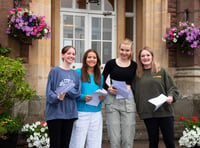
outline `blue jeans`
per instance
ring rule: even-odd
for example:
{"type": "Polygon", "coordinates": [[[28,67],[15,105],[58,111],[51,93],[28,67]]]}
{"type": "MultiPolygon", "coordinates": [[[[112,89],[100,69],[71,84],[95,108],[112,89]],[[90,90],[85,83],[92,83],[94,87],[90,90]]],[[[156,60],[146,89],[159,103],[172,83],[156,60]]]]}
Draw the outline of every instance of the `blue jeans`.
{"type": "Polygon", "coordinates": [[[174,137],[174,118],[172,117],[162,117],[160,118],[154,118],[144,119],[144,122],[146,126],[148,134],[149,140],[149,148],[158,148],[159,138],[159,127],[162,133],[164,142],[166,146],[166,148],[175,148],[174,137]]]}
{"type": "Polygon", "coordinates": [[[106,100],[105,101],[106,122],[108,134],[108,137],[110,141],[111,148],[122,148],[120,147],[127,148],[133,148],[134,139],[135,133],[135,122],[136,124],[135,117],[135,103],[133,98],[131,99],[116,99],[115,96],[109,95],[108,95],[106,100]]]}

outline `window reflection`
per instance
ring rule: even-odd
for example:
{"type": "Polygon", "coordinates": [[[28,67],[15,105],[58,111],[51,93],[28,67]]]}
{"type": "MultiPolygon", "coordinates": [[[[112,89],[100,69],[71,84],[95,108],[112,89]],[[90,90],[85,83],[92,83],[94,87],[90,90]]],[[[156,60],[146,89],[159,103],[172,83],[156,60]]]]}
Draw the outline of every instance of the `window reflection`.
{"type": "Polygon", "coordinates": [[[84,40],[80,41],[82,40],[77,40],[75,41],[76,55],[75,62],[77,63],[81,63],[82,62],[82,58],[84,53],[84,48],[85,44],[84,40]]]}
{"type": "Polygon", "coordinates": [[[111,42],[104,42],[103,45],[103,58],[102,63],[104,63],[105,64],[109,59],[110,61],[111,55],[111,50],[112,52],[111,48],[112,50],[112,46],[111,42]]]}
{"type": "Polygon", "coordinates": [[[67,15],[69,16],[64,16],[64,22],[63,20],[64,24],[63,29],[64,34],[64,38],[73,38],[73,16],[67,15]]]}
{"type": "Polygon", "coordinates": [[[114,0],[105,0],[104,3],[104,7],[105,11],[114,11],[114,0]]]}
{"type": "Polygon", "coordinates": [[[80,39],[84,39],[85,37],[84,33],[85,31],[85,27],[84,20],[85,20],[84,16],[76,16],[75,19],[75,38],[80,39]]]}
{"type": "Polygon", "coordinates": [[[100,40],[101,38],[101,19],[99,18],[92,18],[92,40],[100,40]]]}
{"type": "Polygon", "coordinates": [[[92,41],[92,49],[96,50],[100,58],[101,59],[102,59],[101,56],[101,42],[99,41],[92,41]]]}
{"type": "Polygon", "coordinates": [[[98,3],[89,3],[90,5],[90,10],[101,10],[101,5],[102,7],[101,3],[101,1],[98,5],[98,3]]]}
{"type": "Polygon", "coordinates": [[[112,20],[108,18],[104,18],[103,21],[103,40],[111,40],[112,38],[112,20]]]}
{"type": "Polygon", "coordinates": [[[72,8],[72,1],[74,0],[63,0],[59,1],[61,2],[61,8],[72,8]]]}

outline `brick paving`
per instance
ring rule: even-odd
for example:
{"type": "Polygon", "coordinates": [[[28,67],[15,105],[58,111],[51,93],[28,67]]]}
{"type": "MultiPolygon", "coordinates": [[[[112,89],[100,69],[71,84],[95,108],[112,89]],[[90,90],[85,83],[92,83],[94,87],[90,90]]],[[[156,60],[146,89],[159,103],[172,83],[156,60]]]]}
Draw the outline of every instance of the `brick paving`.
{"type": "MultiPolygon", "coordinates": [[[[148,141],[146,140],[136,140],[135,142],[134,140],[134,144],[133,148],[148,148],[148,141]]],[[[107,142],[103,142],[102,147],[103,148],[110,148],[110,144],[107,142]]],[[[165,146],[162,140],[160,140],[159,144],[159,148],[165,148],[165,146]]],[[[182,148],[184,147],[180,147],[178,144],[178,142],[176,139],[175,142],[175,147],[178,148],[182,148]]]]}
{"type": "MultiPolygon", "coordinates": [[[[146,140],[136,140],[135,139],[133,148],[148,148],[148,141],[146,140]]],[[[103,148],[110,148],[110,144],[107,142],[103,142],[102,147],[103,148]]],[[[160,139],[159,148],[165,148],[165,146],[162,140],[161,141],[160,139]]],[[[15,148],[27,148],[27,146],[25,145],[19,145],[15,148]]],[[[182,148],[184,147],[180,147],[178,144],[178,142],[176,139],[175,142],[176,148],[182,148]]]]}

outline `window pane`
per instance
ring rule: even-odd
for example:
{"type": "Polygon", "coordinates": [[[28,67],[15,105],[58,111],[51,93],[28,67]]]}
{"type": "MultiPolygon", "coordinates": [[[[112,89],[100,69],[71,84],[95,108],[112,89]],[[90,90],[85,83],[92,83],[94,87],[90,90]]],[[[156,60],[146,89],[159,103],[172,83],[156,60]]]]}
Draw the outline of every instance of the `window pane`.
{"type": "Polygon", "coordinates": [[[84,42],[83,40],[77,40],[75,41],[76,55],[75,62],[77,63],[81,63],[82,62],[82,58],[84,53],[84,45],[85,47],[84,42]]]}
{"type": "Polygon", "coordinates": [[[103,40],[112,40],[112,19],[108,18],[104,18],[103,21],[103,40]]]}
{"type": "Polygon", "coordinates": [[[63,42],[63,46],[73,46],[73,41],[68,39],[64,39],[63,42]]]}
{"type": "Polygon", "coordinates": [[[93,41],[92,42],[92,49],[96,50],[101,60],[101,42],[93,41]]]}
{"type": "Polygon", "coordinates": [[[70,15],[66,16],[63,17],[64,21],[62,22],[64,22],[63,35],[64,38],[73,38],[73,25],[74,27],[73,20],[73,16],[68,16],[70,15]]]}
{"type": "Polygon", "coordinates": [[[61,0],[61,8],[72,8],[72,0],[61,0]]]}
{"type": "Polygon", "coordinates": [[[109,59],[110,61],[111,57],[112,46],[111,42],[104,42],[103,45],[103,59],[102,64],[105,64],[109,59]]]}
{"type": "Polygon", "coordinates": [[[86,0],[76,0],[76,8],[79,9],[86,9],[86,0]]]}
{"type": "Polygon", "coordinates": [[[100,40],[101,38],[101,19],[99,18],[92,18],[92,40],[100,40]]]}
{"type": "Polygon", "coordinates": [[[126,0],[126,7],[125,5],[126,9],[125,7],[126,11],[127,12],[133,12],[134,5],[133,4],[133,0],[126,0]]]}
{"type": "Polygon", "coordinates": [[[130,39],[133,40],[133,17],[126,17],[126,29],[125,36],[130,39]]]}
{"type": "Polygon", "coordinates": [[[104,3],[104,7],[105,11],[114,11],[114,0],[105,0],[104,3]]]}
{"type": "Polygon", "coordinates": [[[85,30],[84,27],[85,29],[84,20],[85,19],[84,16],[76,16],[75,19],[75,38],[78,39],[84,39],[85,37],[84,32],[85,34],[85,30]]]}
{"type": "Polygon", "coordinates": [[[90,5],[90,10],[101,10],[101,1],[98,3],[89,3],[90,5]]]}

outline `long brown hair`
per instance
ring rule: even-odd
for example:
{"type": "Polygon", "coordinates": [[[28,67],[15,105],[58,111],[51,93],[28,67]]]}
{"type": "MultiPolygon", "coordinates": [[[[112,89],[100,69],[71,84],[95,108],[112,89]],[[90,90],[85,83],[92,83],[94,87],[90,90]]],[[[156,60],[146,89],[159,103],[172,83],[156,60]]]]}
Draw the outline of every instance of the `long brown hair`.
{"type": "Polygon", "coordinates": [[[83,58],[82,63],[83,64],[81,70],[81,78],[82,82],[90,82],[90,79],[88,71],[87,73],[88,67],[88,66],[86,62],[86,61],[88,54],[88,53],[93,52],[96,54],[97,59],[97,63],[94,68],[94,80],[96,84],[100,86],[101,84],[101,74],[100,67],[101,63],[100,59],[96,50],[92,49],[88,49],[84,54],[83,58]]]}
{"type": "Polygon", "coordinates": [[[139,51],[138,60],[136,74],[140,79],[143,75],[144,71],[144,67],[140,60],[141,54],[143,50],[145,50],[149,52],[152,56],[152,60],[151,73],[154,74],[155,74],[160,71],[160,65],[155,62],[154,60],[154,56],[153,52],[150,47],[145,47],[143,48],[139,51]]]}

